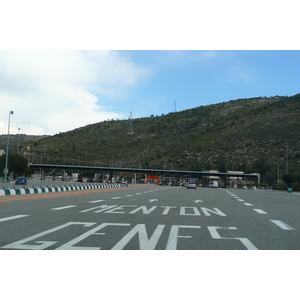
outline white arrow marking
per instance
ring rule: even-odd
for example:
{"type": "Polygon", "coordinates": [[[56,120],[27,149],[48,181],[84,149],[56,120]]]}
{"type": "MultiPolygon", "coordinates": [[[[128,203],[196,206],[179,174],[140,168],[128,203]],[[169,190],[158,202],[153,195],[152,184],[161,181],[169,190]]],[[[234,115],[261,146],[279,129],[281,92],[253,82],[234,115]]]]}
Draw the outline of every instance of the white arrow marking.
{"type": "Polygon", "coordinates": [[[199,203],[199,202],[203,203],[203,201],[201,200],[195,200],[192,202],[199,203]]]}

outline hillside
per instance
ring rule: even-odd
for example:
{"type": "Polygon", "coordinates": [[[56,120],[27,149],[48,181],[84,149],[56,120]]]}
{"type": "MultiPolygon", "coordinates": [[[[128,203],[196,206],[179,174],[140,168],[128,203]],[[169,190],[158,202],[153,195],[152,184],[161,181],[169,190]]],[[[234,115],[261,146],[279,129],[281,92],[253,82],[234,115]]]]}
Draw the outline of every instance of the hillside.
{"type": "Polygon", "coordinates": [[[132,125],[133,133],[129,134],[130,120],[111,120],[89,125],[63,133],[24,143],[21,149],[22,153],[32,162],[41,162],[59,164],[64,164],[106,166],[156,168],[187,170],[218,169],[220,171],[232,170],[257,171],[257,162],[265,164],[276,176],[279,164],[280,175],[285,173],[287,150],[288,154],[289,171],[294,172],[299,169],[300,155],[300,94],[291,97],[283,96],[250,98],[234,100],[213,105],[196,107],[196,108],[160,116],[132,119],[132,125]],[[30,145],[31,151],[27,150],[30,145]]]}
{"type": "MultiPolygon", "coordinates": [[[[16,134],[10,134],[9,139],[9,145],[10,151],[15,152],[17,152],[17,148],[19,143],[19,149],[23,148],[22,144],[32,142],[34,142],[47,137],[46,135],[42,135],[38,136],[32,135],[19,134],[19,136],[16,134]]],[[[0,149],[6,151],[7,147],[7,134],[2,134],[4,135],[0,135],[0,149]]]]}

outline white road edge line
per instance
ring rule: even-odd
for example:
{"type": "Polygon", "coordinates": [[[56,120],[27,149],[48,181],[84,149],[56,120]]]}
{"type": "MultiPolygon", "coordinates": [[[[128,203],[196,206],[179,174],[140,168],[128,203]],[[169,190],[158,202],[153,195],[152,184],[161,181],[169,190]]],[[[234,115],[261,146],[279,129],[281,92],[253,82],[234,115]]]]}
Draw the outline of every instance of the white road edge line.
{"type": "Polygon", "coordinates": [[[285,230],[295,230],[295,228],[294,228],[289,225],[285,223],[280,220],[269,220],[272,222],[276,225],[285,230]]]}
{"type": "Polygon", "coordinates": [[[4,218],[1,218],[0,221],[1,222],[7,221],[20,218],[29,216],[27,215],[17,215],[13,216],[4,218]]]}
{"type": "Polygon", "coordinates": [[[68,206],[61,207],[55,208],[50,209],[52,210],[61,210],[70,208],[78,206],[76,205],[70,205],[68,206]]]}

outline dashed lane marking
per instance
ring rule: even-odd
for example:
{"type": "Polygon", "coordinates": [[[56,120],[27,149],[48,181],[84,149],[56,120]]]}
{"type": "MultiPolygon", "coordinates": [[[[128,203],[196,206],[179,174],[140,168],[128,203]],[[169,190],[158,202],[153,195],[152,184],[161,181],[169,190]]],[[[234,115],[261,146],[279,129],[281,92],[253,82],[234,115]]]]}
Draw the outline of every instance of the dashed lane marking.
{"type": "Polygon", "coordinates": [[[54,208],[50,209],[52,210],[61,210],[70,208],[77,207],[77,205],[68,205],[70,206],[66,206],[54,208]]]}
{"type": "Polygon", "coordinates": [[[94,201],[89,201],[89,203],[96,203],[106,201],[104,200],[92,200],[94,201]]]}
{"type": "Polygon", "coordinates": [[[255,211],[260,214],[266,214],[268,213],[260,209],[252,209],[255,211]]]}
{"type": "Polygon", "coordinates": [[[0,221],[1,222],[7,221],[20,218],[29,216],[27,215],[17,215],[13,216],[4,218],[1,218],[0,221]]]}
{"type": "Polygon", "coordinates": [[[295,228],[291,227],[291,226],[285,223],[280,220],[269,220],[272,222],[276,225],[283,229],[284,230],[295,230],[295,228]]]}
{"type": "Polygon", "coordinates": [[[244,205],[249,206],[254,206],[250,203],[244,203],[244,205]]]}

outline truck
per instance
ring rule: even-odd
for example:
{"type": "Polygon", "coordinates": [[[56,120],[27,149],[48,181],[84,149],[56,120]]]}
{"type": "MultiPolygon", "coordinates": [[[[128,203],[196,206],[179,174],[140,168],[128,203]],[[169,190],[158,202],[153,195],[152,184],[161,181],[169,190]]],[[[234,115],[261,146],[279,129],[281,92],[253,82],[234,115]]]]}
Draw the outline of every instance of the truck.
{"type": "Polygon", "coordinates": [[[209,187],[212,188],[218,188],[218,181],[212,181],[209,183],[209,187]]]}

